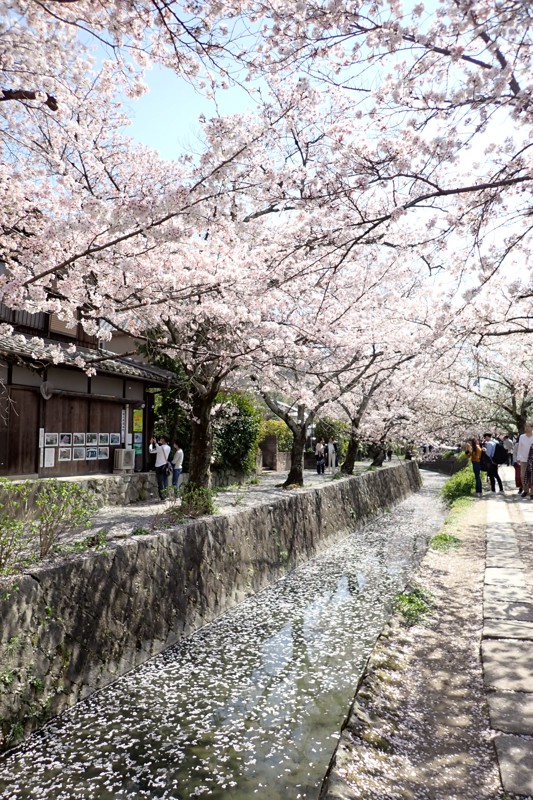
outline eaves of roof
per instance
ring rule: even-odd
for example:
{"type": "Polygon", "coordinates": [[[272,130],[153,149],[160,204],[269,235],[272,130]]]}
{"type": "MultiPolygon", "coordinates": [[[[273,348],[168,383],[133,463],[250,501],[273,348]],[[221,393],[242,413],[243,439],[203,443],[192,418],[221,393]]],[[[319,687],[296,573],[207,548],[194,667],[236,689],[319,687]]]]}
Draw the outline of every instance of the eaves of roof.
{"type": "Polygon", "coordinates": [[[10,336],[0,335],[0,354],[6,357],[16,356],[35,365],[55,363],[52,353],[46,351],[49,346],[59,347],[61,354],[61,361],[57,364],[80,369],[80,365],[75,360],[81,357],[85,362],[87,367],[92,367],[98,373],[133,378],[141,380],[155,386],[167,386],[175,382],[175,376],[172,372],[139,362],[127,357],[118,355],[109,351],[89,349],[77,346],[74,352],[69,351],[71,345],[49,339],[44,339],[44,349],[25,335],[15,333],[10,336]]]}

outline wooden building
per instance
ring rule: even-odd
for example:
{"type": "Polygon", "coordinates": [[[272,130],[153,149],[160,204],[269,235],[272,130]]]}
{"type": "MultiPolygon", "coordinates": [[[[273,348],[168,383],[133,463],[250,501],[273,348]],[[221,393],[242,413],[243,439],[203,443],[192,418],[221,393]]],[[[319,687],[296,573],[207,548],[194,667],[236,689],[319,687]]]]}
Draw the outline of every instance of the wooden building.
{"type": "Polygon", "coordinates": [[[113,472],[116,449],[135,449],[135,471],[149,468],[148,444],[153,425],[153,388],[169,386],[173,375],[137,360],[102,349],[96,338],[87,336],[80,325],[70,329],[54,315],[16,312],[0,304],[0,321],[13,325],[15,331],[11,336],[0,335],[0,476],[27,477],[83,476],[113,472]],[[56,345],[65,361],[54,364],[52,354],[43,352],[32,337],[42,338],[46,345],[56,345]],[[74,362],[80,355],[95,372],[90,376],[74,362]]]}

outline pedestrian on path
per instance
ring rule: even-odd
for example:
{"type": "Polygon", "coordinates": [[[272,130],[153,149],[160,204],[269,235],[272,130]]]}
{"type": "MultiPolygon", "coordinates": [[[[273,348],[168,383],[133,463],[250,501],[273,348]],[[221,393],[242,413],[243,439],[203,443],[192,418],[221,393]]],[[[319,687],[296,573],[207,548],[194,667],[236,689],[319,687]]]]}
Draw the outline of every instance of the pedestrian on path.
{"type": "Polygon", "coordinates": [[[517,451],[517,460],[520,464],[521,472],[522,496],[527,496],[529,493],[529,488],[526,482],[526,471],[531,447],[533,444],[533,425],[530,423],[525,423],[524,428],[524,433],[520,434],[517,451]]]}
{"type": "Polygon", "coordinates": [[[149,452],[156,455],[155,468],[159,497],[161,500],[165,500],[167,486],[168,474],[168,457],[171,449],[166,436],[160,436],[158,441],[152,436],[149,446],[149,452]]]}
{"type": "Polygon", "coordinates": [[[323,440],[322,439],[317,442],[315,449],[316,466],[317,474],[322,475],[324,474],[325,466],[325,449],[323,440]]]}
{"type": "Polygon", "coordinates": [[[524,496],[528,496],[530,500],[533,500],[533,444],[530,448],[525,474],[523,486],[524,496]]]}
{"type": "Polygon", "coordinates": [[[503,438],[502,444],[505,449],[507,453],[507,466],[512,466],[513,462],[513,441],[511,436],[508,434],[503,438]]]}
{"type": "Polygon", "coordinates": [[[515,475],[515,485],[518,491],[518,495],[522,493],[521,465],[517,458],[518,446],[518,438],[514,443],[513,447],[513,451],[512,458],[515,475]]]}
{"type": "Polygon", "coordinates": [[[177,497],[179,488],[179,482],[182,471],[184,455],[183,449],[178,441],[174,441],[174,445],[175,451],[172,457],[171,462],[173,470],[172,483],[174,491],[174,496],[177,497]]]}
{"type": "Polygon", "coordinates": [[[466,443],[465,453],[467,457],[471,462],[475,480],[475,489],[477,497],[481,497],[482,493],[481,470],[481,465],[482,449],[479,445],[476,439],[472,438],[466,443]]]}
{"type": "Polygon", "coordinates": [[[484,443],[482,448],[490,461],[487,466],[487,476],[490,483],[491,491],[495,492],[496,481],[498,483],[499,491],[503,493],[503,485],[498,472],[498,463],[492,459],[494,458],[496,448],[500,443],[489,433],[484,433],[484,443]]]}
{"type": "Polygon", "coordinates": [[[338,461],[337,448],[337,444],[332,437],[330,437],[327,446],[327,460],[328,472],[331,474],[335,474],[338,461]]]}

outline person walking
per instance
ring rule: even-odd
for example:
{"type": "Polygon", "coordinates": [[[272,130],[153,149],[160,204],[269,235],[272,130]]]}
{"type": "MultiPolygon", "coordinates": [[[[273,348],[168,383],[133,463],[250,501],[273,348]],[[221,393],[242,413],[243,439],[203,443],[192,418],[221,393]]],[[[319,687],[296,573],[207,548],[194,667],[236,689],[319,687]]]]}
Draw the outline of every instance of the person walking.
{"type": "Polygon", "coordinates": [[[183,449],[178,441],[174,441],[174,445],[175,451],[172,457],[171,462],[173,470],[172,479],[172,484],[174,491],[174,496],[177,497],[179,488],[179,482],[182,471],[184,455],[183,449]]]}
{"type": "Polygon", "coordinates": [[[315,449],[316,466],[317,474],[324,474],[325,468],[325,452],[324,443],[322,439],[317,442],[315,449]]]}
{"type": "Polygon", "coordinates": [[[529,496],[529,500],[533,500],[533,445],[531,445],[529,453],[523,482],[524,496],[529,496]]]}
{"type": "Polygon", "coordinates": [[[531,447],[533,444],[533,425],[530,423],[525,423],[524,428],[524,433],[521,434],[519,438],[516,458],[520,465],[521,474],[522,496],[526,497],[530,492],[528,484],[526,482],[526,471],[531,447]]]}
{"type": "Polygon", "coordinates": [[[521,467],[517,457],[518,447],[518,438],[514,443],[512,457],[515,475],[515,485],[519,494],[521,494],[523,490],[522,484],[521,473],[521,467]]]}
{"type": "Polygon", "coordinates": [[[475,488],[476,496],[481,497],[482,495],[481,468],[482,449],[479,445],[476,439],[471,438],[467,443],[465,449],[465,453],[467,457],[471,462],[475,480],[475,488]]]}
{"type": "Polygon", "coordinates": [[[491,491],[495,492],[496,481],[498,483],[499,491],[503,493],[503,485],[498,472],[498,464],[493,459],[496,447],[500,443],[489,433],[485,433],[482,450],[484,450],[490,462],[487,466],[487,476],[490,483],[491,491]]]}
{"type": "Polygon", "coordinates": [[[502,442],[503,446],[507,452],[507,466],[513,466],[513,441],[510,435],[508,433],[504,438],[502,442]]]}
{"type": "Polygon", "coordinates": [[[328,470],[332,475],[335,474],[337,462],[337,445],[333,438],[334,437],[330,437],[327,445],[327,449],[326,453],[328,470]]]}
{"type": "Polygon", "coordinates": [[[161,500],[165,500],[167,486],[168,474],[168,457],[171,449],[166,436],[160,436],[158,441],[152,436],[149,446],[149,452],[152,454],[156,453],[155,470],[159,496],[161,500]]]}

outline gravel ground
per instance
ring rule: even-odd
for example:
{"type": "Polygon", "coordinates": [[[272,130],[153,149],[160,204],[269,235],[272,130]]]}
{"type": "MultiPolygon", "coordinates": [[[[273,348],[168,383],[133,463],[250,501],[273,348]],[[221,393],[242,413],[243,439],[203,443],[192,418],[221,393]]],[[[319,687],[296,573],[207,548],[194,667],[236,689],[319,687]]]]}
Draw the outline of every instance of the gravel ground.
{"type": "MultiPolygon", "coordinates": [[[[108,541],[120,539],[131,535],[136,528],[150,529],[159,526],[163,516],[177,501],[170,500],[166,501],[156,501],[126,506],[105,507],[98,512],[93,519],[89,534],[105,529],[108,541]]],[[[260,474],[257,485],[249,483],[220,490],[216,495],[215,502],[218,514],[231,515],[243,509],[288,496],[287,491],[279,486],[286,478],[284,473],[265,473],[260,474]]],[[[305,470],[305,487],[291,491],[301,492],[314,487],[327,485],[333,480],[339,480],[329,475],[317,475],[315,471],[305,470]]],[[[354,476],[368,470],[369,462],[361,462],[354,468],[354,476]]],[[[392,461],[391,465],[398,464],[398,461],[392,461]]],[[[81,538],[87,534],[86,530],[81,538]]]]}

